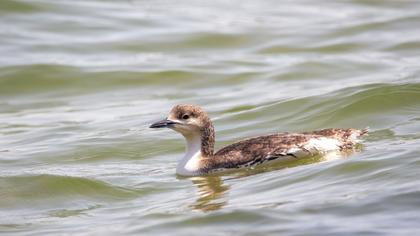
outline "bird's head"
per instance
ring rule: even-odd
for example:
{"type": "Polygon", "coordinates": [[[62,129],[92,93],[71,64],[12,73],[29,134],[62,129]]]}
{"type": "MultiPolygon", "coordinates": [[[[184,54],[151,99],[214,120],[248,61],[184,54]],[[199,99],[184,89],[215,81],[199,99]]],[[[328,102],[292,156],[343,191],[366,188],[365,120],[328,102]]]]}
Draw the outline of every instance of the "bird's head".
{"type": "Polygon", "coordinates": [[[186,137],[199,136],[207,129],[212,127],[210,120],[206,112],[201,108],[197,106],[188,104],[181,104],[173,107],[170,112],[167,118],[152,124],[149,128],[169,128],[174,130],[180,133],[186,137]]]}

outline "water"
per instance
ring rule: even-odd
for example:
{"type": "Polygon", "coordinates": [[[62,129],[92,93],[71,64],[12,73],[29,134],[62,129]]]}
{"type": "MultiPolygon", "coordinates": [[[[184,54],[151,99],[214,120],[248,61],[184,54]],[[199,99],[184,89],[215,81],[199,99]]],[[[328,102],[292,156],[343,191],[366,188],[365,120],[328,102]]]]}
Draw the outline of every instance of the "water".
{"type": "Polygon", "coordinates": [[[420,2],[359,0],[335,1],[176,1],[113,1],[1,0],[0,8],[0,233],[18,235],[254,235],[415,235],[420,233],[420,181],[418,177],[420,159],[420,2]],[[172,106],[179,103],[194,103],[203,106],[214,120],[217,133],[217,148],[245,137],[284,131],[306,131],[330,127],[371,128],[371,134],[365,140],[361,151],[337,160],[324,161],[320,158],[289,164],[208,177],[181,178],[175,175],[176,162],[184,150],[183,141],[179,135],[168,130],[150,130],[149,124],[164,117],[172,106]]]}

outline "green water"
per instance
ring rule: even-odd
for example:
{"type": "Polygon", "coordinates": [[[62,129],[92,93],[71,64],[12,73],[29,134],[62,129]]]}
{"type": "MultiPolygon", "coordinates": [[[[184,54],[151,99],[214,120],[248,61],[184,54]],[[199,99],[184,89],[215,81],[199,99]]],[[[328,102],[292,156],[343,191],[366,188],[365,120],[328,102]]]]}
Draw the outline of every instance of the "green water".
{"type": "Polygon", "coordinates": [[[128,1],[0,0],[0,233],[14,235],[335,235],[420,235],[420,1],[365,0],[231,1],[128,1]],[[182,178],[175,176],[175,167],[184,150],[182,137],[169,130],[150,130],[149,124],[166,116],[170,108],[177,103],[193,103],[203,106],[213,118],[217,132],[217,148],[243,138],[267,133],[305,131],[330,127],[371,128],[360,151],[339,159],[329,160],[319,157],[279,166],[272,166],[207,177],[182,178]]]}

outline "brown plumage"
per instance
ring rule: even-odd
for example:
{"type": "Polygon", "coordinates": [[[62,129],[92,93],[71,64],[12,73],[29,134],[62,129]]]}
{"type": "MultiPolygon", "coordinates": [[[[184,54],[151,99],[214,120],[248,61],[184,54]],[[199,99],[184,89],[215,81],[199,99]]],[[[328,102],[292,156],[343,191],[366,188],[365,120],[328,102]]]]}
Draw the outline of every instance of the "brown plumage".
{"type": "Polygon", "coordinates": [[[187,148],[185,156],[178,165],[177,169],[177,173],[183,175],[196,175],[205,174],[216,170],[251,166],[286,157],[300,158],[319,154],[323,154],[330,151],[337,151],[353,148],[357,142],[357,138],[367,133],[366,129],[362,130],[352,129],[326,129],[317,131],[300,133],[282,133],[256,137],[240,141],[227,146],[214,153],[215,134],[212,123],[206,112],[197,106],[184,104],[173,107],[167,119],[155,123],[150,126],[152,128],[159,128],[168,127],[182,134],[185,138],[187,142],[187,148]]]}

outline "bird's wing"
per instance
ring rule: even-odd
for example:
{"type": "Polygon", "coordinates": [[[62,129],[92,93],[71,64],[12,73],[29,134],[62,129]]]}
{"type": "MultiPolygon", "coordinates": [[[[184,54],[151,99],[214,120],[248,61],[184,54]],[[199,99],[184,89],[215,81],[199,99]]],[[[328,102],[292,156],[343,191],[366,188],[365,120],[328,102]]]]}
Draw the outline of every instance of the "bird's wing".
{"type": "Polygon", "coordinates": [[[287,156],[295,157],[299,157],[304,153],[304,148],[300,148],[308,141],[307,135],[295,134],[273,134],[275,135],[262,136],[241,141],[227,146],[219,150],[209,162],[213,162],[209,165],[219,168],[233,168],[251,166],[287,156]]]}

